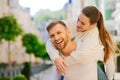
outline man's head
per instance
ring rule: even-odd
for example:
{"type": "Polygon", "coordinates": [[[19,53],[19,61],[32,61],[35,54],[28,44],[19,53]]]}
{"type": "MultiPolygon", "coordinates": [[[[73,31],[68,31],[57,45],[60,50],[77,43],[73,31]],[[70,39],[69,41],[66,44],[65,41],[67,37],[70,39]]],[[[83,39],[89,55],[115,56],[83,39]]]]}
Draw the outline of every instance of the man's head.
{"type": "Polygon", "coordinates": [[[60,50],[64,49],[66,46],[70,39],[70,32],[68,28],[66,26],[64,22],[60,21],[55,21],[51,23],[47,26],[47,30],[49,34],[51,41],[55,47],[59,49],[60,50]]]}

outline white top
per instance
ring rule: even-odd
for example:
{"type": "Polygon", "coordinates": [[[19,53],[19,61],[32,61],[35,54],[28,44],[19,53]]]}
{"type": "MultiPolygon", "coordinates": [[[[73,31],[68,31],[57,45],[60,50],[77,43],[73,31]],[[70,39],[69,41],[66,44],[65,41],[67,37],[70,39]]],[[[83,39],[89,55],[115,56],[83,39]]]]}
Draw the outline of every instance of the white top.
{"type": "MultiPolygon", "coordinates": [[[[103,61],[104,56],[103,47],[104,46],[100,45],[99,38],[99,32],[96,26],[91,29],[87,31],[83,32],[79,32],[76,37],[74,41],[77,43],[77,49],[71,53],[72,54],[68,57],[64,57],[63,55],[59,54],[59,53],[52,45],[52,43],[48,42],[47,41],[46,48],[48,53],[51,59],[54,60],[59,56],[62,56],[67,64],[67,71],[65,76],[65,80],[95,80],[99,79],[97,77],[97,62],[98,60],[102,60],[103,61]]],[[[107,62],[106,67],[106,72],[109,79],[110,80],[112,80],[114,72],[115,66],[114,68],[114,63],[112,58],[109,58],[111,59],[107,62]]]]}

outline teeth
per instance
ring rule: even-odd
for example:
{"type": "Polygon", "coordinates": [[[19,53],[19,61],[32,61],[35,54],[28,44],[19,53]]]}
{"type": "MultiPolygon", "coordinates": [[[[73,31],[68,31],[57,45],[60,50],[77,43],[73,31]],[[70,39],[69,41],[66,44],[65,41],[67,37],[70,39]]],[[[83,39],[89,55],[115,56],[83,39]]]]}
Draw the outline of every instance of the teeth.
{"type": "Polygon", "coordinates": [[[63,40],[59,40],[58,42],[57,40],[57,44],[61,43],[62,41],[63,40]]]}

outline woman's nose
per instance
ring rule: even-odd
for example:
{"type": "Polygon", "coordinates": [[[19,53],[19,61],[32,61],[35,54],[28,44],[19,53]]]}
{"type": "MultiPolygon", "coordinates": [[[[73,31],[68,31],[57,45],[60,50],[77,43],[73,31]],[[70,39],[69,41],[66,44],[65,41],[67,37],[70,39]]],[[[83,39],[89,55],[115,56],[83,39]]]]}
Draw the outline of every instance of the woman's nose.
{"type": "Polygon", "coordinates": [[[79,22],[81,21],[77,22],[77,26],[81,26],[81,22],[79,22]]]}

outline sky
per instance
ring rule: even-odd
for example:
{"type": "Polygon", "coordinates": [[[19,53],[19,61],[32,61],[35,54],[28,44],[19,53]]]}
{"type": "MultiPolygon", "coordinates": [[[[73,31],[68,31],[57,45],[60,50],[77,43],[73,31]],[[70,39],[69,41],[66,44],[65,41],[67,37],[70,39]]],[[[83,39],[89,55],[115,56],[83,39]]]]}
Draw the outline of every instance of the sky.
{"type": "Polygon", "coordinates": [[[48,9],[53,11],[58,10],[63,8],[64,4],[68,2],[68,0],[19,0],[21,6],[24,7],[29,7],[30,9],[30,14],[33,15],[39,10],[42,9],[48,9]]]}

